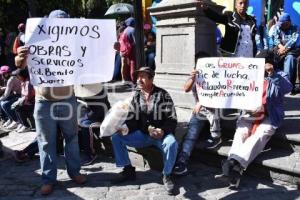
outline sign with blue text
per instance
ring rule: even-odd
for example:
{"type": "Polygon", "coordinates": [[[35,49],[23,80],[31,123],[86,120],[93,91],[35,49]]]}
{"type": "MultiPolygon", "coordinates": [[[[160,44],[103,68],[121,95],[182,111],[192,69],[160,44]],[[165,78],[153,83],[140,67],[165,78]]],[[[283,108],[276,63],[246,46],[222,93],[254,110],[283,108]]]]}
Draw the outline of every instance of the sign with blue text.
{"type": "Polygon", "coordinates": [[[66,86],[71,85],[90,84],[110,81],[112,79],[114,68],[115,50],[112,48],[116,39],[116,25],[115,20],[78,19],[66,18],[29,18],[26,23],[25,44],[29,48],[29,53],[27,61],[31,82],[34,86],[55,87],[66,86]]]}
{"type": "Polygon", "coordinates": [[[198,59],[196,69],[199,71],[196,79],[196,88],[200,104],[207,107],[214,108],[230,108],[250,110],[254,110],[260,107],[262,103],[262,99],[264,76],[264,70],[265,60],[262,58],[239,58],[220,57],[216,58],[204,58],[198,59]]]}

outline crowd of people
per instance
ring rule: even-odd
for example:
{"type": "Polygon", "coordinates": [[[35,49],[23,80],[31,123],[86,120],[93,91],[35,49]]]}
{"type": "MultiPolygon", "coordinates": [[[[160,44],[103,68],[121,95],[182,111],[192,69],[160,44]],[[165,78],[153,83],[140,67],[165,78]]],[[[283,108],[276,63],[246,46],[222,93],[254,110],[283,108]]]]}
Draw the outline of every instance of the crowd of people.
{"type": "MultiPolygon", "coordinates": [[[[87,180],[86,176],[80,173],[80,165],[91,164],[97,157],[93,143],[93,133],[90,128],[95,123],[101,123],[110,107],[105,89],[100,86],[98,91],[92,96],[83,96],[76,92],[76,87],[71,86],[59,87],[34,87],[30,84],[27,66],[28,48],[22,44],[24,26],[19,25],[20,33],[16,38],[14,57],[15,63],[3,65],[0,70],[5,87],[1,88],[2,94],[0,98],[2,126],[7,129],[21,133],[35,128],[37,137],[30,145],[21,151],[15,151],[16,161],[26,161],[39,152],[42,182],[41,193],[48,196],[53,190],[57,180],[57,147],[60,140],[64,140],[64,153],[67,173],[76,184],[84,184],[87,180]],[[77,109],[79,101],[85,102],[87,106],[79,120],[77,109]],[[84,163],[80,156],[80,152],[84,152],[85,156],[84,163]]],[[[173,101],[169,93],[153,83],[155,75],[155,35],[148,24],[144,24],[145,36],[145,49],[147,66],[136,66],[135,57],[134,18],[130,17],[118,27],[118,42],[115,43],[116,55],[115,69],[120,69],[122,80],[133,82],[136,86],[130,105],[128,117],[122,126],[117,128],[117,132],[111,136],[111,140],[116,166],[124,168],[117,179],[111,181],[115,184],[136,180],[135,167],[131,164],[128,154],[127,146],[138,148],[152,146],[159,149],[163,158],[162,183],[167,192],[172,195],[174,184],[171,174],[182,175],[187,174],[188,170],[187,165],[198,136],[203,133],[204,122],[208,119],[210,126],[210,136],[206,143],[205,148],[214,148],[222,144],[220,118],[218,109],[201,106],[201,100],[198,96],[195,85],[196,76],[198,72],[194,69],[184,85],[184,92],[192,91],[195,98],[195,106],[183,142],[179,145],[175,138],[175,129],[177,125],[177,115],[173,101]]],[[[290,92],[295,93],[295,81],[296,58],[299,54],[299,30],[291,24],[290,16],[286,13],[281,16],[273,29],[273,33],[267,39],[273,43],[273,48],[263,49],[261,43],[262,39],[257,39],[258,31],[255,18],[247,14],[248,0],[236,0],[235,5],[235,12],[215,13],[204,1],[199,0],[198,3],[208,18],[225,25],[225,34],[220,43],[220,50],[233,57],[252,57],[265,58],[265,74],[263,98],[262,105],[255,111],[242,110],[240,114],[232,145],[227,159],[222,162],[222,175],[215,176],[237,187],[241,176],[250,164],[264,148],[271,137],[282,123],[284,116],[283,99],[285,94],[290,92]]],[[[68,14],[61,10],[54,10],[49,14],[48,18],[69,18],[68,14]]],[[[194,59],[211,56],[204,52],[197,52],[194,59]]]]}

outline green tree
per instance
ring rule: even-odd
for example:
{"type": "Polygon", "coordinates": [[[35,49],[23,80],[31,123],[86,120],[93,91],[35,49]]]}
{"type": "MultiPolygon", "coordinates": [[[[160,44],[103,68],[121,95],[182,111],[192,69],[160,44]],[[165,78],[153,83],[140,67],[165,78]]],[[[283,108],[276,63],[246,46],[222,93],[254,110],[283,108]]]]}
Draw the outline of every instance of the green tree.
{"type": "Polygon", "coordinates": [[[113,4],[120,3],[132,3],[132,0],[106,0],[107,5],[109,6],[113,4]]]}

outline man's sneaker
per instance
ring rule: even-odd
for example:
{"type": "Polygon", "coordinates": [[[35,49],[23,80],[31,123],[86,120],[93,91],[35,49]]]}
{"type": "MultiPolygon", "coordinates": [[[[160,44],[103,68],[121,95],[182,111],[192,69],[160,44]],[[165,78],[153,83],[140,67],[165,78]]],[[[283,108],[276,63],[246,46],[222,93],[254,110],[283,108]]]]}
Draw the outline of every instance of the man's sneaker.
{"type": "Polygon", "coordinates": [[[82,166],[86,166],[90,165],[96,160],[98,156],[96,154],[94,155],[85,155],[81,162],[81,164],[82,166]]]}
{"type": "Polygon", "coordinates": [[[186,164],[181,162],[177,162],[179,163],[176,163],[173,170],[173,174],[178,175],[186,175],[188,172],[186,164]]]}
{"type": "Polygon", "coordinates": [[[20,129],[17,130],[18,133],[24,133],[30,131],[30,128],[23,125],[20,129]]]}
{"type": "Polygon", "coordinates": [[[2,126],[6,128],[8,126],[12,123],[12,119],[11,121],[10,119],[6,121],[2,126]]]}
{"type": "Polygon", "coordinates": [[[174,190],[174,184],[172,180],[170,175],[163,175],[163,182],[165,190],[169,193],[167,194],[173,194],[174,190]]]}
{"type": "Polygon", "coordinates": [[[222,141],[221,137],[215,138],[212,137],[210,138],[205,141],[204,148],[207,149],[213,149],[215,148],[222,143],[222,141]]]}
{"type": "Polygon", "coordinates": [[[12,123],[6,127],[6,128],[11,130],[16,128],[18,125],[18,123],[14,121],[12,121],[12,123]]]}
{"type": "Polygon", "coordinates": [[[18,124],[17,128],[14,129],[15,132],[18,132],[19,129],[23,127],[23,125],[22,124],[18,124]]]}
{"type": "Polygon", "coordinates": [[[118,177],[110,182],[112,182],[112,184],[118,184],[128,181],[134,181],[136,180],[136,176],[135,167],[134,167],[130,165],[124,167],[122,172],[118,174],[118,177]]]}

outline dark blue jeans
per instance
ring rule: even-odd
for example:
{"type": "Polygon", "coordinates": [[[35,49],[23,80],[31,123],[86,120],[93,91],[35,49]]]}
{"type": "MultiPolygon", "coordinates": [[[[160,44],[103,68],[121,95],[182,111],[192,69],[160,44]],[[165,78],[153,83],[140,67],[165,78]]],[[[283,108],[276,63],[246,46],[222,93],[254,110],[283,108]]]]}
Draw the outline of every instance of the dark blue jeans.
{"type": "Polygon", "coordinates": [[[112,137],[112,142],[116,163],[117,167],[123,167],[131,164],[128,153],[127,146],[138,148],[153,146],[156,146],[161,152],[163,156],[164,166],[163,171],[163,175],[167,175],[171,174],[174,165],[176,160],[177,152],[178,145],[176,140],[172,133],[167,134],[164,138],[160,139],[156,139],[152,138],[149,134],[144,133],[139,130],[131,132],[124,136],[120,133],[115,133],[112,137]]]}
{"type": "Polygon", "coordinates": [[[18,121],[18,119],[14,110],[11,109],[11,105],[16,101],[17,101],[20,96],[21,95],[12,95],[5,99],[6,100],[1,101],[1,107],[4,112],[8,118],[16,122],[18,121]]]}

